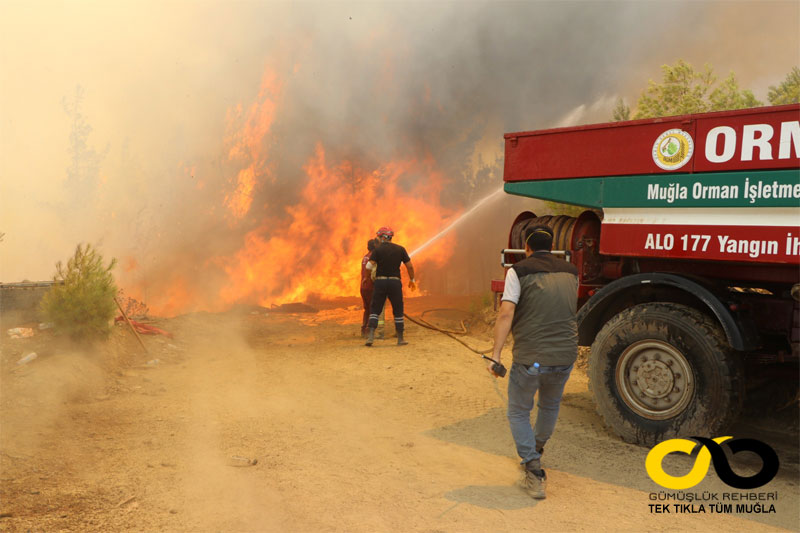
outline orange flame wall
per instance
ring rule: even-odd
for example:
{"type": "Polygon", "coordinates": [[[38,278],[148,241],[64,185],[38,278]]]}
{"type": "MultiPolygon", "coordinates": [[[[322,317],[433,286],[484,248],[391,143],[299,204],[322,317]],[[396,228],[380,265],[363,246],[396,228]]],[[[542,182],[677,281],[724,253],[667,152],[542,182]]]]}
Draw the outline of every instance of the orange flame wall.
{"type": "MultiPolygon", "coordinates": [[[[394,242],[405,246],[409,252],[429,238],[443,225],[452,212],[441,207],[438,202],[443,183],[443,177],[431,168],[432,162],[394,162],[370,172],[359,169],[347,161],[334,166],[327,164],[323,147],[318,145],[314,156],[304,168],[308,181],[297,204],[287,207],[285,219],[267,221],[246,235],[244,247],[233,257],[220,259],[230,283],[220,291],[221,302],[228,304],[244,301],[257,301],[262,304],[305,300],[312,294],[321,298],[358,295],[360,280],[360,258],[367,252],[366,245],[378,227],[389,224],[395,232],[394,242]],[[414,183],[405,183],[409,175],[425,176],[414,183]]],[[[449,258],[452,243],[444,239],[437,253],[414,258],[417,263],[430,262],[441,264],[449,258]]]]}
{"type": "MultiPolygon", "coordinates": [[[[321,299],[359,295],[361,258],[367,251],[367,241],[374,237],[378,227],[389,225],[395,232],[394,242],[405,246],[409,253],[440,231],[455,216],[455,211],[439,204],[445,180],[432,161],[394,161],[373,170],[364,170],[347,161],[328,164],[324,148],[320,144],[303,169],[307,180],[296,201],[282,209],[282,216],[264,214],[259,218],[258,208],[251,208],[248,216],[262,219],[257,227],[239,236],[232,225],[225,229],[232,241],[243,242],[236,252],[226,255],[216,255],[204,260],[174,252],[160,259],[161,269],[143,272],[132,258],[126,263],[128,283],[122,283],[129,295],[146,302],[155,315],[170,316],[197,310],[220,311],[239,303],[268,305],[296,301],[306,301],[310,295],[321,299]]],[[[455,237],[449,234],[413,258],[421,290],[425,289],[425,269],[444,265],[451,256],[455,237]]]]}

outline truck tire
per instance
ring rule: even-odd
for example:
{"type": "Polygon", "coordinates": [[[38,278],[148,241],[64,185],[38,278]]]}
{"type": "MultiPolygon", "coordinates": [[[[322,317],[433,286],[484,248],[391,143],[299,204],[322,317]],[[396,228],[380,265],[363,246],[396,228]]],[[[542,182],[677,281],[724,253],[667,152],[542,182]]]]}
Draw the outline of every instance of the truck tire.
{"type": "Polygon", "coordinates": [[[589,381],[598,411],[608,425],[626,442],[650,446],[670,438],[693,436],[718,437],[735,419],[741,408],[744,392],[741,359],[727,344],[725,335],[718,324],[708,316],[688,306],[671,303],[646,303],[634,306],[619,313],[603,326],[592,345],[589,361],[589,381]]]}

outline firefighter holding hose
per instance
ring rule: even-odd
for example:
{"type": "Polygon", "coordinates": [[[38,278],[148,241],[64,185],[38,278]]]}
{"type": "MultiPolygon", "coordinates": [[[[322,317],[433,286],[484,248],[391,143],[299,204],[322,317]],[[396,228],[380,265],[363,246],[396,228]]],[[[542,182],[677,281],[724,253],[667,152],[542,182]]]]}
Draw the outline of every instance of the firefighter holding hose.
{"type": "Polygon", "coordinates": [[[404,339],[404,317],[402,283],[400,275],[400,267],[401,263],[405,265],[410,279],[408,286],[411,290],[416,290],[416,283],[414,269],[409,255],[404,247],[391,242],[394,232],[390,227],[381,227],[377,232],[377,237],[380,243],[373,252],[367,266],[372,272],[374,276],[374,283],[373,294],[368,326],[366,346],[372,346],[376,327],[387,298],[391,303],[393,313],[398,345],[404,345],[408,344],[404,339]]]}

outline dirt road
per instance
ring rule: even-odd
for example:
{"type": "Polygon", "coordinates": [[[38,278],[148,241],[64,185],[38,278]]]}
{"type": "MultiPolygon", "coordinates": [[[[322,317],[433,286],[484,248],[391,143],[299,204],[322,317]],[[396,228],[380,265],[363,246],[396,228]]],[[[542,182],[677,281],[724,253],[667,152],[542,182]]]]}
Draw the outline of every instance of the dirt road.
{"type": "MultiPolygon", "coordinates": [[[[30,339],[2,339],[0,417],[0,529],[7,531],[427,531],[758,531],[797,530],[799,497],[797,453],[780,451],[783,469],[764,490],[779,494],[772,514],[651,513],[649,493],[660,491],[643,470],[647,449],[624,444],[605,430],[594,411],[584,370],[577,368],[568,384],[559,423],[543,460],[549,476],[548,498],[537,503],[515,486],[520,472],[504,414],[505,382],[492,379],[477,356],[441,334],[412,325],[408,327],[409,346],[396,347],[391,339],[364,348],[358,335],[358,308],[328,309],[315,314],[194,314],[157,322],[176,336],[145,338],[150,354],[143,354],[128,331],[118,326],[109,342],[92,354],[57,346],[45,331],[30,339]],[[31,349],[42,352],[37,360],[19,367],[15,362],[31,349]],[[254,466],[231,466],[232,455],[258,460],[254,466]]],[[[731,492],[715,478],[712,470],[694,492],[731,492]]],[[[692,459],[673,457],[666,467],[676,474],[690,470],[692,459]]],[[[409,301],[411,315],[442,304],[421,298],[409,301]]],[[[479,348],[489,346],[487,331],[466,340],[479,348]]],[[[761,419],[761,432],[784,430],[761,419]]],[[[785,438],[796,446],[796,425],[785,438]]]]}

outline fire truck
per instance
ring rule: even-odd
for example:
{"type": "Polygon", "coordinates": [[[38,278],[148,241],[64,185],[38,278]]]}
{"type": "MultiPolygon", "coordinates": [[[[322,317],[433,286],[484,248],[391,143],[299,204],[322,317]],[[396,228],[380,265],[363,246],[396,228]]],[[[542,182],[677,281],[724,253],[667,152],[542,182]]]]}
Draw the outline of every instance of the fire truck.
{"type": "MultiPolygon", "coordinates": [[[[795,104],[505,134],[504,191],[509,194],[585,207],[580,216],[536,216],[532,211],[519,214],[514,221],[501,260],[506,268],[524,257],[523,235],[528,226],[545,223],[554,230],[554,251],[578,267],[578,344],[591,347],[588,364],[589,383],[598,411],[607,425],[625,441],[645,445],[680,436],[718,436],[736,419],[749,392],[761,386],[796,398],[800,340],[800,105],[795,104]]],[[[503,280],[492,280],[492,290],[502,293],[503,280]]]]}

